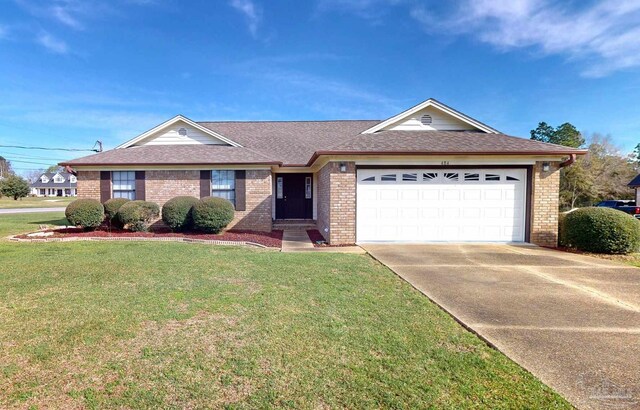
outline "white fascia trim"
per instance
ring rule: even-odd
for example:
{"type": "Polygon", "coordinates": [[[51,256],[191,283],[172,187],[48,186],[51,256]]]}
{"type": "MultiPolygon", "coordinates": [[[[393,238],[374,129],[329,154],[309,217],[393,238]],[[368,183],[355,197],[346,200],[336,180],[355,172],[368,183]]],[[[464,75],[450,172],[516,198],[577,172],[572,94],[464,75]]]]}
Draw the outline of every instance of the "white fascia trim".
{"type": "Polygon", "coordinates": [[[195,128],[234,147],[243,147],[241,145],[191,120],[181,115],[177,115],[171,119],[157,126],[133,139],[130,140],[116,147],[115,149],[127,148],[146,138],[154,133],[179,121],[182,121],[195,128]]]}
{"type": "Polygon", "coordinates": [[[487,133],[499,133],[498,131],[477,121],[442,104],[430,98],[423,102],[403,112],[380,123],[362,132],[362,134],[372,134],[421,110],[430,106],[434,107],[458,119],[487,133]]]}

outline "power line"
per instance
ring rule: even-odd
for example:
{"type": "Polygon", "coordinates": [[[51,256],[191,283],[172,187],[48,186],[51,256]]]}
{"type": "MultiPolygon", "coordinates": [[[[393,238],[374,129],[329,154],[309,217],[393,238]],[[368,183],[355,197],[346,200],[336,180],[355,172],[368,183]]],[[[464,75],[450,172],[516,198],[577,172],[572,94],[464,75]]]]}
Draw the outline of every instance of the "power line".
{"type": "Polygon", "coordinates": [[[57,156],[55,157],[50,157],[36,156],[20,154],[14,153],[0,152],[0,155],[9,160],[12,158],[25,159],[35,159],[52,160],[56,160],[62,158],[57,156]]]}
{"type": "Polygon", "coordinates": [[[49,163],[45,163],[28,161],[16,160],[12,160],[9,162],[24,163],[29,164],[44,165],[49,166],[53,164],[49,163]]]}
{"type": "Polygon", "coordinates": [[[7,148],[23,149],[36,150],[62,151],[71,151],[75,152],[80,151],[85,151],[100,152],[99,149],[87,149],[65,148],[42,147],[12,145],[0,145],[0,147],[7,148]]]}

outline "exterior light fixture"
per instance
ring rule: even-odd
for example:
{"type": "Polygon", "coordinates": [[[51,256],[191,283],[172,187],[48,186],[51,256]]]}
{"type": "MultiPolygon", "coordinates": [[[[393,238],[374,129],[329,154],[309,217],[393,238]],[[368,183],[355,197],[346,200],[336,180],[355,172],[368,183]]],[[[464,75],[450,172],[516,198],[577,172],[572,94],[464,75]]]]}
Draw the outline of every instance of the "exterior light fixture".
{"type": "Polygon", "coordinates": [[[341,173],[345,173],[347,171],[347,167],[346,163],[342,162],[339,165],[339,169],[341,173]]]}
{"type": "Polygon", "coordinates": [[[550,163],[548,162],[543,162],[542,167],[542,171],[545,172],[549,172],[550,170],[550,163]]]}

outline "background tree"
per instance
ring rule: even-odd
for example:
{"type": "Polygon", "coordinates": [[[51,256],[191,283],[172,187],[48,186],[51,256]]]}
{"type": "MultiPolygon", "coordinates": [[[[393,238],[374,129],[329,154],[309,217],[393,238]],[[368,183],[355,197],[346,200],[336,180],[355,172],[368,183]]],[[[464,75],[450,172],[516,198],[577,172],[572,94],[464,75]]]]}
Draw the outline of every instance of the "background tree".
{"type": "Polygon", "coordinates": [[[32,183],[36,182],[45,171],[44,169],[33,169],[35,170],[30,170],[23,173],[22,174],[25,179],[31,183],[32,183]]]}
{"type": "Polygon", "coordinates": [[[46,173],[47,172],[53,173],[64,170],[63,169],[63,168],[57,165],[51,165],[46,169],[46,173]]]}
{"type": "Polygon", "coordinates": [[[12,169],[12,167],[10,161],[6,160],[4,157],[0,156],[0,179],[1,179],[8,176],[13,174],[14,173],[12,169]]]}
{"type": "Polygon", "coordinates": [[[20,198],[25,197],[29,194],[30,188],[28,182],[24,179],[16,175],[10,175],[2,180],[0,183],[0,191],[4,196],[11,197],[15,200],[20,198]]]}
{"type": "Polygon", "coordinates": [[[571,209],[576,207],[589,206],[606,199],[633,199],[633,190],[627,186],[628,182],[637,174],[633,163],[629,161],[611,141],[611,137],[598,134],[592,134],[589,139],[588,152],[585,156],[580,158],[572,165],[562,169],[560,184],[560,201],[561,209],[571,209]]]}
{"type": "Polygon", "coordinates": [[[565,123],[555,128],[549,125],[545,122],[540,122],[537,128],[530,131],[531,139],[539,141],[567,146],[567,147],[578,148],[585,144],[585,139],[575,126],[570,123],[565,123]]]}

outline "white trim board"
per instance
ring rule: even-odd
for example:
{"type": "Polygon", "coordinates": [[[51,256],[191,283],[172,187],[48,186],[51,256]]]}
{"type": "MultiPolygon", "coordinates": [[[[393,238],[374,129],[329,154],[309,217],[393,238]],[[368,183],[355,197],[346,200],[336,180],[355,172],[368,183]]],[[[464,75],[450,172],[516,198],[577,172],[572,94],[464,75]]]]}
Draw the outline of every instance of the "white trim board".
{"type": "Polygon", "coordinates": [[[377,132],[414,114],[419,111],[429,107],[433,107],[459,120],[476,128],[487,133],[499,134],[500,132],[495,129],[484,124],[439,102],[434,99],[430,98],[425,101],[409,109],[374,126],[362,132],[362,134],[371,134],[377,132]]]}
{"type": "Polygon", "coordinates": [[[194,128],[219,140],[224,142],[229,145],[236,147],[241,147],[243,146],[193,121],[188,118],[181,115],[177,115],[168,121],[167,121],[124,143],[116,147],[115,149],[127,148],[162,130],[163,129],[172,125],[179,121],[181,121],[194,128]]]}

